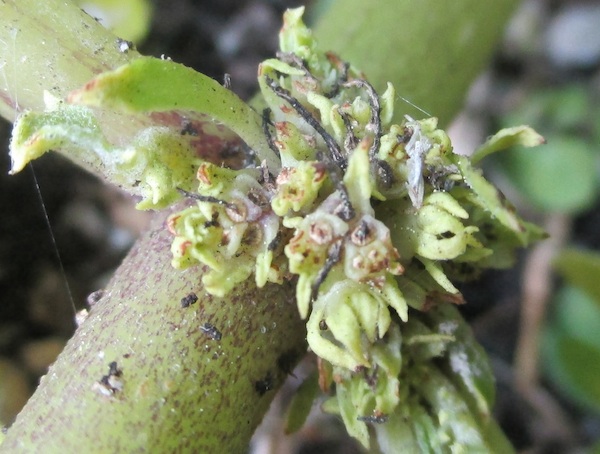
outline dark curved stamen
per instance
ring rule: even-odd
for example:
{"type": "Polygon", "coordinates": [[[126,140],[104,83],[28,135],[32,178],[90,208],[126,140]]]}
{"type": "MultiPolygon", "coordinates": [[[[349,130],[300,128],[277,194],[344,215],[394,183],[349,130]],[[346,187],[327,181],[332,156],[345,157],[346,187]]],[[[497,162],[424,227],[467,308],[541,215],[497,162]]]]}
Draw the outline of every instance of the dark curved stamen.
{"type": "Polygon", "coordinates": [[[265,108],[262,112],[262,127],[270,149],[273,150],[276,156],[280,157],[280,152],[276,145],[269,127],[272,123],[270,119],[271,109],[265,108]]]}
{"type": "Polygon", "coordinates": [[[284,52],[278,51],[275,56],[281,61],[290,65],[291,66],[304,71],[306,77],[307,77],[313,81],[318,83],[319,81],[310,71],[307,66],[305,61],[301,59],[298,55],[292,52],[284,52]]]}
{"type": "Polygon", "coordinates": [[[349,73],[350,65],[348,62],[342,60],[336,55],[332,53],[325,53],[330,63],[340,71],[340,75],[329,92],[323,94],[328,98],[332,98],[336,96],[339,92],[342,85],[347,82],[349,73]]]}
{"type": "Polygon", "coordinates": [[[389,163],[383,160],[378,160],[376,164],[376,175],[378,183],[382,185],[384,189],[389,189],[393,184],[395,180],[393,170],[389,163]]]}
{"type": "Polygon", "coordinates": [[[289,91],[278,85],[276,81],[266,76],[265,80],[274,93],[287,102],[323,139],[332,157],[325,157],[322,153],[317,153],[323,160],[329,173],[329,175],[335,186],[340,191],[343,202],[343,205],[337,214],[343,220],[348,221],[354,217],[355,211],[350,201],[347,190],[343,182],[343,172],[347,167],[347,162],[342,153],[340,146],[336,141],[324,128],[318,121],[289,91]]]}
{"type": "Polygon", "coordinates": [[[339,113],[343,121],[346,131],[346,135],[344,141],[344,147],[347,153],[355,149],[359,142],[358,138],[354,135],[353,128],[350,121],[348,114],[344,112],[338,110],[339,113]]]}
{"type": "Polygon", "coordinates": [[[372,163],[376,162],[377,155],[380,145],[380,139],[382,135],[382,128],[380,115],[381,113],[381,106],[379,98],[373,86],[367,81],[360,79],[356,79],[345,83],[343,87],[357,87],[365,89],[369,98],[369,101],[371,109],[371,116],[370,121],[366,128],[372,130],[374,138],[369,150],[369,161],[372,163]]]}
{"type": "Polygon", "coordinates": [[[331,157],[334,162],[341,170],[345,170],[347,165],[346,161],[342,153],[339,145],[332,136],[328,133],[314,116],[286,89],[278,85],[276,81],[267,76],[266,77],[267,85],[273,90],[275,94],[287,102],[323,139],[331,154],[331,157]]]}
{"type": "Polygon", "coordinates": [[[342,202],[339,206],[333,213],[334,214],[344,221],[348,222],[354,217],[356,213],[351,203],[346,186],[342,182],[338,187],[341,196],[342,202]]]}
{"type": "Polygon", "coordinates": [[[236,209],[236,205],[220,199],[210,196],[204,196],[200,194],[190,192],[180,188],[177,188],[177,191],[185,197],[204,202],[216,204],[221,205],[227,208],[236,209]]]}
{"type": "Polygon", "coordinates": [[[318,292],[320,287],[335,264],[336,264],[340,261],[341,257],[343,239],[339,238],[335,243],[333,243],[330,247],[328,251],[328,256],[323,266],[320,270],[315,280],[312,285],[311,292],[311,301],[315,301],[318,295],[318,292]]]}

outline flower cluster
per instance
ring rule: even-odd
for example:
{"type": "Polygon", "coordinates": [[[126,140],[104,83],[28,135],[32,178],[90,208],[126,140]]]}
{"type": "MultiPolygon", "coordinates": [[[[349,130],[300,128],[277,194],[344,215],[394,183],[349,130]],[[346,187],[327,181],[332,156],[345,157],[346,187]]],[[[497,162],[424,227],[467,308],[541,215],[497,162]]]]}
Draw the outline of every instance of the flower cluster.
{"type": "MultiPolygon", "coordinates": [[[[278,58],[266,60],[259,68],[259,83],[265,104],[262,125],[268,146],[280,160],[274,164],[263,162],[237,171],[206,164],[199,166],[197,194],[183,193],[198,203],[171,217],[169,225],[176,238],[173,244],[174,266],[183,267],[199,262],[210,267],[203,281],[208,291],[221,296],[254,273],[257,285],[292,279],[296,282],[296,298],[300,316],[307,319],[307,339],[310,347],[331,370],[330,383],[336,383],[335,406],[351,432],[367,445],[366,423],[385,420],[400,407],[424,420],[430,417],[409,392],[413,387],[429,393],[431,385],[420,385],[418,380],[434,380],[417,365],[447,355],[456,339],[452,332],[445,334],[423,324],[419,317],[409,319],[409,307],[436,312],[443,302],[461,303],[463,299],[449,277],[472,277],[484,268],[505,263],[515,249],[540,236],[540,232],[514,215],[514,210],[467,158],[453,153],[449,138],[433,117],[418,121],[406,116],[398,123],[393,123],[395,93],[391,83],[381,96],[357,71],[334,55],[319,52],[309,30],[301,22],[302,9],[288,11],[281,34],[278,58]],[[407,363],[412,373],[401,369],[407,363]]],[[[456,439],[456,427],[449,423],[447,430],[456,439]]],[[[433,405],[440,400],[430,395],[424,398],[433,405]]],[[[446,386],[443,376],[435,383],[446,386]]],[[[498,148],[493,137],[489,146],[498,148]]],[[[479,395],[471,389],[466,395],[479,395]]]]}

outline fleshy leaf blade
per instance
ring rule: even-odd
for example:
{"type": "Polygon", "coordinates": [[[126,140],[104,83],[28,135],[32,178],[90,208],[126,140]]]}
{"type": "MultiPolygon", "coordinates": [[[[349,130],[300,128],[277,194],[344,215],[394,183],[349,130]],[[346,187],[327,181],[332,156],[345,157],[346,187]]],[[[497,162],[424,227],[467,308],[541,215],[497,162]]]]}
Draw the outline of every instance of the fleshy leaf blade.
{"type": "Polygon", "coordinates": [[[204,114],[223,124],[236,133],[256,152],[259,159],[266,160],[270,168],[278,168],[278,159],[270,148],[263,133],[261,116],[240,99],[237,95],[214,80],[183,65],[171,61],[149,57],[142,57],[115,70],[101,74],[80,89],[71,93],[68,100],[72,103],[142,112],[191,111],[204,114]]]}
{"type": "Polygon", "coordinates": [[[528,126],[517,126],[515,127],[505,128],[499,131],[495,134],[487,139],[485,143],[476,150],[471,157],[472,164],[476,164],[487,156],[498,151],[506,149],[518,145],[526,147],[533,147],[547,143],[545,139],[532,128],[528,126]]]}

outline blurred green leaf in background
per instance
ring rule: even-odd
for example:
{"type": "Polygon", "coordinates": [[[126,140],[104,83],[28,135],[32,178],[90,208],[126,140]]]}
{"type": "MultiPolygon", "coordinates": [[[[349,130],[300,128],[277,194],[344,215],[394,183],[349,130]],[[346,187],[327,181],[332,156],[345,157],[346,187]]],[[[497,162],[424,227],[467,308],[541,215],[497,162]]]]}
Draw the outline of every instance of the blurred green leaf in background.
{"type": "Polygon", "coordinates": [[[600,254],[570,249],[560,253],[555,262],[555,267],[567,283],[554,295],[554,313],[547,325],[544,333],[542,354],[546,371],[550,379],[567,395],[584,408],[596,412],[600,412],[600,342],[600,254]]]}
{"type": "Polygon", "coordinates": [[[528,124],[532,126],[546,138],[547,144],[535,150],[516,148],[497,158],[509,178],[520,192],[539,210],[575,214],[590,208],[597,198],[599,185],[599,163],[600,151],[598,131],[594,126],[600,117],[600,109],[593,105],[587,90],[583,85],[571,84],[557,89],[540,89],[533,92],[524,99],[520,106],[503,119],[504,125],[517,124],[528,124]]]}
{"type": "Polygon", "coordinates": [[[149,30],[152,12],[152,3],[148,0],[77,0],[78,5],[116,35],[123,39],[138,43],[145,37],[149,30]]]}

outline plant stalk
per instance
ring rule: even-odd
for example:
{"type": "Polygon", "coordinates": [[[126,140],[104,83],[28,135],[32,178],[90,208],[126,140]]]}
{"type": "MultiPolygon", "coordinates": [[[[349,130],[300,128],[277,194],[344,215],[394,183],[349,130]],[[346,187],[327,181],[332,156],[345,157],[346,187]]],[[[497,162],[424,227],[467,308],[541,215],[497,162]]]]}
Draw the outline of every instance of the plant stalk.
{"type": "Polygon", "coordinates": [[[433,116],[438,117],[442,128],[450,122],[462,104],[465,93],[473,81],[486,65],[518,0],[482,1],[460,0],[451,1],[425,0],[413,1],[363,0],[345,0],[343,4],[344,12],[334,3],[320,19],[315,29],[319,41],[365,72],[368,79],[379,92],[383,91],[388,80],[393,83],[399,96],[408,102],[395,112],[395,121],[399,122],[405,114],[418,118],[433,116]]]}
{"type": "Polygon", "coordinates": [[[276,391],[306,350],[303,323],[298,316],[291,286],[282,287],[271,285],[259,290],[248,280],[225,299],[206,294],[199,279],[199,269],[176,271],[171,268],[169,246],[171,239],[162,219],[157,217],[149,231],[140,238],[80,327],[15,422],[1,447],[1,452],[75,452],[84,445],[86,452],[244,452],[255,428],[260,422],[276,391]],[[109,364],[114,361],[121,375],[105,382],[121,381],[122,391],[103,383],[103,377],[110,375],[109,364]],[[181,299],[198,297],[197,303],[182,308],[181,299]]]}

